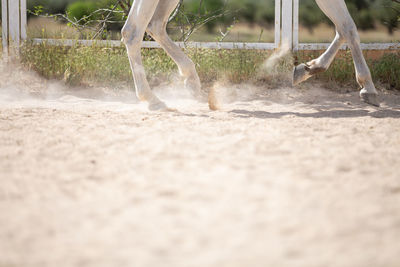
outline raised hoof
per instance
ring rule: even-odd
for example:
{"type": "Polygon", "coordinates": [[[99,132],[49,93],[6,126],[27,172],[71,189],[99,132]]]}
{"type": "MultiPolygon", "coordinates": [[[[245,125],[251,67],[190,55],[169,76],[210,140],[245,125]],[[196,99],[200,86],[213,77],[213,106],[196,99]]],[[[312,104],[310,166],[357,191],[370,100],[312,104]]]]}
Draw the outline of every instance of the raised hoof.
{"type": "Polygon", "coordinates": [[[303,63],[295,67],[293,71],[293,86],[300,84],[300,83],[305,81],[311,77],[310,73],[309,75],[310,69],[307,65],[303,63]]]}
{"type": "Polygon", "coordinates": [[[371,93],[365,93],[361,92],[360,95],[361,100],[366,103],[376,107],[380,107],[380,104],[377,98],[377,94],[371,93]]]}

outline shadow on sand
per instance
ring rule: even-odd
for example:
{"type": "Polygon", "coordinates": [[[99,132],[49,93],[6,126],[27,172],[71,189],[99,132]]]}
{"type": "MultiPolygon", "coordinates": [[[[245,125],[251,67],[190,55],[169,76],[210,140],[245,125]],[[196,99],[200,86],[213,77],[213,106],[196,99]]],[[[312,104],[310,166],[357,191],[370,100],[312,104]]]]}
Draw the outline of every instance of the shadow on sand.
{"type": "Polygon", "coordinates": [[[384,118],[400,118],[400,111],[387,109],[383,109],[375,111],[362,110],[355,110],[357,109],[349,110],[322,110],[315,112],[311,113],[293,112],[278,112],[256,111],[252,111],[242,110],[237,109],[235,110],[229,111],[239,117],[246,118],[273,119],[278,119],[287,116],[293,116],[305,118],[350,118],[361,117],[384,118]]]}
{"type": "MultiPolygon", "coordinates": [[[[383,118],[400,118],[400,94],[390,91],[382,92],[379,97],[382,104],[380,108],[370,106],[361,102],[357,91],[344,94],[331,91],[320,88],[320,89],[302,91],[296,91],[296,89],[289,89],[283,90],[283,94],[278,90],[272,91],[267,95],[261,96],[258,100],[262,102],[262,107],[258,110],[248,110],[244,108],[235,108],[228,112],[238,117],[247,118],[272,119],[278,119],[287,116],[293,116],[305,118],[351,118],[360,117],[383,118]],[[276,107],[269,108],[277,104],[285,107],[285,111],[280,112],[276,107]],[[287,111],[287,106],[293,106],[292,110],[287,111]]],[[[258,101],[255,98],[250,101],[258,101]]]]}

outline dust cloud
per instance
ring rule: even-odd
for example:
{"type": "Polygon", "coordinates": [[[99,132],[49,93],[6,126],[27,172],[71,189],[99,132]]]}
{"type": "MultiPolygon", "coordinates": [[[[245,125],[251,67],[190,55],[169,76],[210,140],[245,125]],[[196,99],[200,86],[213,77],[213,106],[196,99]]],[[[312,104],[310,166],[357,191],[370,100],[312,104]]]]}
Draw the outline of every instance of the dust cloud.
{"type": "Polygon", "coordinates": [[[66,85],[63,81],[53,80],[48,80],[41,77],[33,71],[29,71],[20,65],[12,63],[0,63],[0,106],[9,107],[13,105],[16,107],[59,108],[76,108],[80,106],[84,108],[102,108],[123,106],[126,108],[134,104],[140,108],[146,108],[139,103],[133,90],[129,90],[128,88],[118,89],[108,87],[92,86],[73,87],[66,85]]]}
{"type": "Polygon", "coordinates": [[[278,67],[282,66],[281,61],[282,59],[287,58],[289,57],[288,61],[292,61],[293,58],[291,54],[291,49],[286,45],[282,45],[281,47],[274,51],[270,57],[266,60],[262,66],[261,70],[265,71],[270,74],[276,73],[279,71],[278,67]]]}
{"type": "MultiPolygon", "coordinates": [[[[134,88],[123,85],[114,87],[94,85],[88,86],[74,87],[66,85],[63,81],[53,80],[48,80],[41,77],[33,71],[29,71],[18,64],[8,64],[2,63],[0,66],[0,105],[8,107],[14,103],[18,106],[33,107],[64,108],[77,108],[110,109],[123,110],[125,109],[147,111],[147,105],[138,100],[135,93],[134,88]]],[[[185,87],[175,78],[171,84],[161,84],[153,89],[154,93],[162,100],[166,102],[171,108],[188,108],[199,103],[185,87]]]]}
{"type": "MultiPolygon", "coordinates": [[[[288,46],[283,46],[274,51],[262,65],[256,78],[268,83],[271,87],[285,87],[291,83],[293,63],[294,60],[291,51],[288,46]]],[[[219,110],[223,110],[224,105],[237,101],[245,101],[251,99],[255,99],[261,94],[260,89],[250,84],[233,85],[222,80],[216,82],[210,89],[208,98],[209,108],[214,111],[219,110]]]]}

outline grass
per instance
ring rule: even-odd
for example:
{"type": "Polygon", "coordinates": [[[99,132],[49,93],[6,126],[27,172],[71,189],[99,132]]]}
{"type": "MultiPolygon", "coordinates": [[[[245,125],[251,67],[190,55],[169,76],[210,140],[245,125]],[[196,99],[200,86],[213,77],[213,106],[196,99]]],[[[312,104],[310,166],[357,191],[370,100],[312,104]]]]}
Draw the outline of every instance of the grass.
{"type": "MultiPolygon", "coordinates": [[[[131,84],[132,76],[125,48],[114,48],[93,46],[89,47],[76,46],[72,47],[57,47],[44,44],[39,45],[25,44],[21,54],[21,59],[23,64],[30,69],[35,71],[47,79],[63,79],[68,85],[101,85],[131,84]]],[[[202,83],[207,84],[222,80],[236,84],[248,82],[259,82],[273,77],[276,78],[277,73],[269,71],[268,77],[260,74],[262,65],[272,52],[253,50],[224,50],[196,49],[192,48],[185,51],[195,64],[202,83]]],[[[153,86],[163,81],[173,80],[177,73],[177,67],[162,49],[142,49],[143,62],[149,81],[153,86]]],[[[292,66],[286,68],[288,71],[292,66]]]]}
{"type": "MultiPolygon", "coordinates": [[[[25,66],[36,71],[42,76],[49,79],[62,79],[69,85],[92,85],[97,84],[110,85],[121,84],[132,85],[132,77],[126,52],[124,47],[117,48],[91,47],[55,47],[44,44],[36,46],[28,43],[23,49],[21,59],[25,66]]],[[[279,63],[280,69],[274,72],[264,70],[262,66],[272,52],[250,50],[212,50],[188,49],[186,52],[196,64],[198,72],[202,81],[206,85],[222,79],[231,83],[263,83],[267,86],[274,87],[281,81],[288,82],[288,75],[293,65],[291,58],[285,58],[279,63]]],[[[400,90],[400,51],[385,54],[377,56],[371,51],[365,52],[374,80],[378,85],[387,89],[393,89],[400,90]]],[[[313,79],[324,83],[330,87],[340,88],[344,85],[356,89],[357,87],[352,59],[349,51],[341,52],[328,71],[318,75],[313,79]]],[[[177,68],[171,59],[160,49],[142,49],[144,64],[151,84],[155,85],[165,80],[170,80],[174,78],[177,72],[177,68]]],[[[48,38],[75,39],[84,37],[73,29],[53,20],[43,19],[30,19],[28,30],[29,38],[37,37],[48,38]]],[[[273,29],[265,29],[261,35],[261,27],[242,24],[238,24],[232,30],[225,41],[251,41],[272,42],[274,34],[273,29]]],[[[301,28],[299,33],[301,42],[328,42],[333,38],[334,32],[329,26],[320,25],[311,32],[301,28]]],[[[390,37],[383,28],[373,32],[360,32],[361,39],[366,42],[371,41],[391,42],[400,40],[400,30],[390,37]]],[[[300,52],[294,55],[295,63],[305,62],[319,56],[321,52],[300,52]]],[[[206,33],[201,31],[193,36],[193,40],[205,41],[216,41],[216,35],[206,33]]],[[[117,32],[111,39],[121,38],[117,32]]]]}
{"type": "MultiPolygon", "coordinates": [[[[111,48],[94,46],[88,47],[77,46],[73,47],[57,47],[44,44],[34,45],[27,43],[23,49],[21,55],[21,61],[26,67],[35,71],[47,79],[62,79],[69,85],[99,85],[132,84],[132,76],[125,48],[111,48]]],[[[216,81],[223,80],[233,84],[246,83],[263,83],[267,86],[276,86],[276,82],[287,79],[293,65],[292,56],[286,57],[277,65],[281,67],[278,71],[264,70],[262,66],[272,52],[253,50],[219,50],[189,49],[185,52],[195,62],[200,78],[204,84],[210,84],[216,81]]],[[[400,90],[400,50],[368,60],[374,80],[384,88],[400,90]]],[[[153,86],[161,81],[174,79],[177,69],[173,61],[160,49],[143,49],[142,52],[144,64],[148,77],[153,86]]],[[[334,86],[349,85],[356,89],[357,87],[352,59],[349,51],[344,51],[337,58],[327,72],[318,75],[312,79],[334,86]]],[[[295,62],[304,62],[317,57],[320,52],[300,52],[294,56],[295,62]]]]}
{"type": "MultiPolygon", "coordinates": [[[[400,51],[383,52],[375,51],[364,51],[364,55],[366,59],[372,75],[372,77],[377,86],[390,90],[400,90],[400,51]]],[[[339,87],[346,85],[352,86],[356,89],[357,85],[355,78],[355,70],[351,53],[348,49],[347,51],[341,51],[329,69],[324,73],[318,74],[314,79],[325,83],[332,86],[336,84],[339,87]]],[[[297,54],[299,62],[309,61],[314,58],[318,57],[319,53],[314,51],[314,52],[300,52],[297,54]]]]}

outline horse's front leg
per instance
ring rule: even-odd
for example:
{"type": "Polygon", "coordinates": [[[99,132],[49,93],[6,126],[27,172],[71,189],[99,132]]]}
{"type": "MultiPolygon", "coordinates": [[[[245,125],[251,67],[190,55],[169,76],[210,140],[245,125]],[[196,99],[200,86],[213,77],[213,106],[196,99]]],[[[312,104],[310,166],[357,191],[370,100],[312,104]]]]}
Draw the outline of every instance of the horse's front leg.
{"type": "Polygon", "coordinates": [[[168,1],[160,1],[160,2],[148,26],[147,31],[162,47],[166,52],[174,61],[178,65],[179,72],[184,81],[186,87],[195,97],[202,98],[201,89],[201,85],[199,77],[196,71],[195,65],[192,61],[170,38],[167,33],[166,29],[170,14],[173,12],[179,1],[180,0],[172,0],[168,1]]]}
{"type": "Polygon", "coordinates": [[[304,64],[304,63],[299,65],[294,68],[293,79],[293,85],[296,85],[307,80],[317,73],[323,72],[327,70],[333,61],[337,53],[341,46],[345,42],[344,37],[337,32],[334,40],[325,53],[324,53],[318,58],[308,62],[304,64]]]}
{"type": "Polygon", "coordinates": [[[150,110],[163,110],[167,109],[166,105],[155,96],[151,90],[147,80],[145,70],[142,63],[141,52],[141,46],[144,34],[149,23],[158,5],[159,0],[135,0],[134,2],[127,20],[122,30],[123,41],[126,46],[133,75],[137,97],[142,101],[148,102],[150,110]]]}

